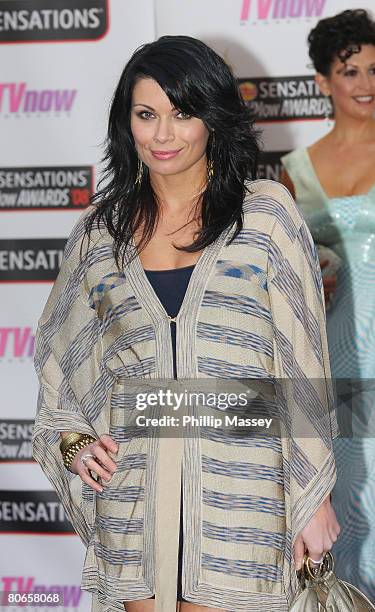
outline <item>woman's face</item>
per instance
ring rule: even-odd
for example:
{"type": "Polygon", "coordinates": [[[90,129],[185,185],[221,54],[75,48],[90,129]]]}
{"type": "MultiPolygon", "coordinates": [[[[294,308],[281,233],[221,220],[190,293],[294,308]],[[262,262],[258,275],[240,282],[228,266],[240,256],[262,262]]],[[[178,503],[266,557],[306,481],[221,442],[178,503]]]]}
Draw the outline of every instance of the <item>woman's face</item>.
{"type": "Polygon", "coordinates": [[[151,173],[163,175],[176,175],[186,171],[195,166],[205,166],[206,162],[205,156],[209,133],[202,120],[185,114],[174,108],[169,99],[157,82],[149,78],[142,78],[136,82],[133,90],[131,114],[131,129],[139,157],[148,167],[151,173]]]}
{"type": "Polygon", "coordinates": [[[335,59],[329,76],[317,75],[317,81],[323,94],[332,96],[332,99],[336,116],[343,115],[351,117],[355,119],[365,119],[371,117],[375,111],[375,45],[362,45],[361,51],[352,55],[344,65],[339,58],[335,59]]]}

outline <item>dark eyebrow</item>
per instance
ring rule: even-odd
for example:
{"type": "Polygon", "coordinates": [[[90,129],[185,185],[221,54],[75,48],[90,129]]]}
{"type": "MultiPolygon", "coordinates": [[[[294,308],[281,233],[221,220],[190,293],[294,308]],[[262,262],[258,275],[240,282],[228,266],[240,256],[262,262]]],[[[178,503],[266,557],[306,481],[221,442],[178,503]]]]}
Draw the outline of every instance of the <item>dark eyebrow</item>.
{"type": "MultiPolygon", "coordinates": [[[[336,71],[336,74],[340,74],[344,72],[346,70],[358,70],[359,68],[360,67],[356,64],[350,63],[345,63],[343,67],[342,67],[336,71]]],[[[374,66],[375,68],[375,62],[373,62],[366,68],[368,69],[372,69],[374,66]]]]}
{"type": "MultiPolygon", "coordinates": [[[[133,108],[137,106],[142,106],[148,109],[153,112],[156,112],[155,109],[148,105],[143,103],[137,103],[132,105],[133,108]]],[[[174,107],[171,109],[173,113],[173,111],[177,110],[179,110],[174,107]]]]}
{"type": "Polygon", "coordinates": [[[336,74],[340,74],[346,70],[351,69],[358,69],[358,67],[357,65],[345,63],[345,64],[338,69],[337,68],[336,74]]]}
{"type": "Polygon", "coordinates": [[[133,105],[133,107],[138,106],[142,106],[154,112],[155,112],[155,109],[154,109],[146,104],[141,103],[137,103],[133,105]]]}

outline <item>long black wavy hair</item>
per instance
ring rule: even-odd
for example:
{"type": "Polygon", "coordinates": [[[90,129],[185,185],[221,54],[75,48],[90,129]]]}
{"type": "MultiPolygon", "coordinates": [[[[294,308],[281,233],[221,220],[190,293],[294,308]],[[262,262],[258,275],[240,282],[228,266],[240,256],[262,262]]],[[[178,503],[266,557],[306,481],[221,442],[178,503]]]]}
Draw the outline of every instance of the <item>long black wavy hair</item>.
{"type": "Polygon", "coordinates": [[[375,45],[375,23],[371,18],[368,12],[363,9],[356,9],[352,10],[348,9],[334,16],[320,20],[316,26],[310,33],[308,37],[309,51],[310,58],[312,59],[316,71],[325,76],[329,76],[332,64],[337,57],[344,63],[354,54],[360,52],[362,45],[368,44],[375,45]]]}
{"type": "Polygon", "coordinates": [[[92,200],[94,208],[86,220],[86,231],[89,236],[95,222],[100,227],[103,223],[114,240],[114,254],[118,265],[124,265],[125,252],[135,232],[143,225],[138,250],[142,249],[151,238],[158,220],[158,201],[151,185],[147,166],[140,184],[136,184],[138,159],[130,124],[132,93],[137,80],[144,77],[154,79],[164,91],[176,109],[201,119],[209,131],[207,147],[207,158],[213,162],[214,175],[208,182],[202,196],[202,217],[201,228],[194,242],[190,245],[176,248],[189,252],[199,251],[216,240],[223,230],[236,225],[232,239],[241,231],[243,224],[242,204],[247,191],[246,179],[256,179],[258,152],[258,140],[251,113],[241,97],[236,79],[223,59],[202,41],[186,36],[164,36],[137,49],[123,70],[111,104],[104,159],[105,170],[92,200]]]}

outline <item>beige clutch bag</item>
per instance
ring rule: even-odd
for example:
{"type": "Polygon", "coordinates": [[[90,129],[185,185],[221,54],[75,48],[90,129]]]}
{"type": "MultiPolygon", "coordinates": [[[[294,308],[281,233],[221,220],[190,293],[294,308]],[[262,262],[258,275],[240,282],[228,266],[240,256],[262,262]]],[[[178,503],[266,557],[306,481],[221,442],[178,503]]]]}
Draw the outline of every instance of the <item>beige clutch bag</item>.
{"type": "Polygon", "coordinates": [[[312,566],[310,557],[305,555],[302,569],[300,573],[300,577],[301,585],[303,590],[295,599],[290,608],[290,612],[375,612],[375,607],[364,594],[351,584],[337,578],[334,574],[334,562],[332,554],[327,552],[320,566],[312,566]]]}

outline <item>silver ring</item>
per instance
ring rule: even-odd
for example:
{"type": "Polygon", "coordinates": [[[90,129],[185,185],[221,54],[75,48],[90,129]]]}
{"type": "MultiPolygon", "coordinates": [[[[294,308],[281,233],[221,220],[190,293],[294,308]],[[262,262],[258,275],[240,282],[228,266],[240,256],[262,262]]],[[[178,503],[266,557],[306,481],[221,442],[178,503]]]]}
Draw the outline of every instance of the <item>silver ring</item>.
{"type": "Polygon", "coordinates": [[[310,557],[311,562],[314,564],[321,564],[323,561],[325,557],[323,556],[318,560],[314,560],[310,557]]]}
{"type": "Polygon", "coordinates": [[[94,455],[90,453],[83,455],[80,459],[83,464],[86,465],[85,463],[85,459],[86,460],[90,457],[94,458],[94,455]]]}

